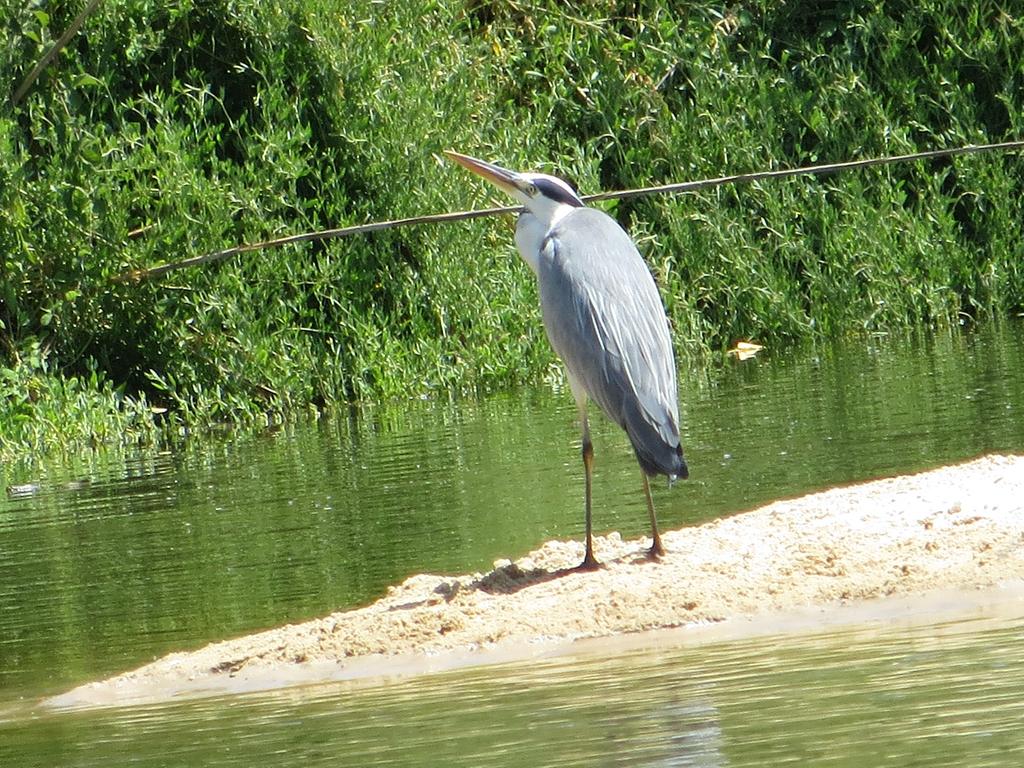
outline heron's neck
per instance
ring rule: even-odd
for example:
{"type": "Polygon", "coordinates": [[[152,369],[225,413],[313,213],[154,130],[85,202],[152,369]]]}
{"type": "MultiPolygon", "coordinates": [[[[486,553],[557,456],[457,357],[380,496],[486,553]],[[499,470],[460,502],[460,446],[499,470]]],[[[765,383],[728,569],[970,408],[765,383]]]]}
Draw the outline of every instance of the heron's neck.
{"type": "Polygon", "coordinates": [[[540,254],[540,250],[544,240],[550,228],[543,223],[531,212],[527,210],[520,214],[516,224],[515,241],[519,252],[522,258],[529,266],[534,273],[538,275],[540,254]]]}
{"type": "Polygon", "coordinates": [[[530,201],[528,207],[529,213],[533,215],[548,232],[566,215],[575,209],[576,207],[541,196],[530,201]]]}
{"type": "Polygon", "coordinates": [[[538,206],[536,203],[519,216],[516,227],[515,242],[522,258],[530,267],[534,273],[538,274],[541,248],[545,239],[557,223],[575,207],[550,201],[550,205],[538,206]]]}

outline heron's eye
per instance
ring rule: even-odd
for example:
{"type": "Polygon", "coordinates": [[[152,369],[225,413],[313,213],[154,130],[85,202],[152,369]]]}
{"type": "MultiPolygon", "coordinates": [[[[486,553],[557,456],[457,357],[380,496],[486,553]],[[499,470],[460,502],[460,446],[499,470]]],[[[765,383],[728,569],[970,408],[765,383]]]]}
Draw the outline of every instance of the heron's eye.
{"type": "Polygon", "coordinates": [[[529,183],[526,188],[526,191],[529,196],[532,197],[536,196],[538,193],[538,189],[536,185],[532,183],[529,183]]]}

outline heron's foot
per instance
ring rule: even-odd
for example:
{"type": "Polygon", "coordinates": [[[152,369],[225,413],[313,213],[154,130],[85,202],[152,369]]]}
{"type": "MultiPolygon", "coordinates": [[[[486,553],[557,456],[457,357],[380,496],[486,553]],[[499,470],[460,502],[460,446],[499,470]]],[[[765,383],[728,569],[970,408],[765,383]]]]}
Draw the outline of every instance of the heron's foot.
{"type": "Polygon", "coordinates": [[[666,550],[662,544],[660,538],[656,538],[647,552],[650,559],[656,561],[666,554],[666,550]]]}
{"type": "Polygon", "coordinates": [[[596,558],[592,552],[588,551],[586,554],[584,560],[573,570],[582,572],[589,571],[594,571],[599,569],[603,566],[596,558]]]}

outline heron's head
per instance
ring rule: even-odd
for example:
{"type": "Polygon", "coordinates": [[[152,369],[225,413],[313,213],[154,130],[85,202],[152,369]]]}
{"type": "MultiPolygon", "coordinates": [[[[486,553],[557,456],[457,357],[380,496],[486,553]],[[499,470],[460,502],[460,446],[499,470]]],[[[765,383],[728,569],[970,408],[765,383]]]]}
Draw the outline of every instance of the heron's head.
{"type": "Polygon", "coordinates": [[[583,207],[584,203],[573,189],[564,181],[558,178],[543,174],[513,172],[497,165],[480,160],[450,150],[443,152],[447,157],[474,173],[478,174],[515,199],[549,227],[562,216],[573,208],[583,207]]]}

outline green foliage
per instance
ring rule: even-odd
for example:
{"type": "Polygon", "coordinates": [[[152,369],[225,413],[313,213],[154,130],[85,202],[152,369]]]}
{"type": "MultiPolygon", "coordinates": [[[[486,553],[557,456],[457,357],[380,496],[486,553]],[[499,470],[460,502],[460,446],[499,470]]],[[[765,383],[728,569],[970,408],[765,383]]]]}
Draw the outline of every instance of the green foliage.
{"type": "Polygon", "coordinates": [[[48,363],[46,351],[32,343],[25,357],[0,370],[0,456],[23,459],[56,446],[99,445],[105,443],[145,442],[153,439],[157,430],[153,421],[153,414],[144,399],[125,395],[123,386],[116,386],[101,373],[92,368],[83,376],[56,376],[48,363]]]}
{"type": "MultiPolygon", "coordinates": [[[[507,385],[541,377],[553,363],[539,323],[533,279],[514,254],[504,220],[395,230],[361,238],[266,250],[145,283],[120,278],[131,270],[290,233],[459,208],[493,199],[485,185],[438,161],[435,153],[450,146],[512,166],[561,172],[591,191],[1021,137],[1024,65],[1017,49],[1024,22],[993,3],[745,2],[727,7],[605,0],[582,4],[471,0],[399,3],[275,0],[269,2],[113,0],[102,5],[21,102],[0,105],[0,359],[11,410],[23,414],[31,387],[43,386],[85,420],[89,402],[102,419],[146,420],[143,402],[169,408],[172,424],[259,419],[338,401],[507,385]],[[46,365],[25,365],[42,349],[46,365]]],[[[1017,155],[988,155],[623,202],[608,209],[634,233],[662,285],[681,351],[696,357],[746,336],[770,343],[919,324],[944,325],[1024,310],[1021,162],[1017,155]]],[[[10,95],[80,9],[78,5],[0,0],[0,92],[10,95]]],[[[0,443],[16,446],[20,440],[4,420],[0,443]]]]}

